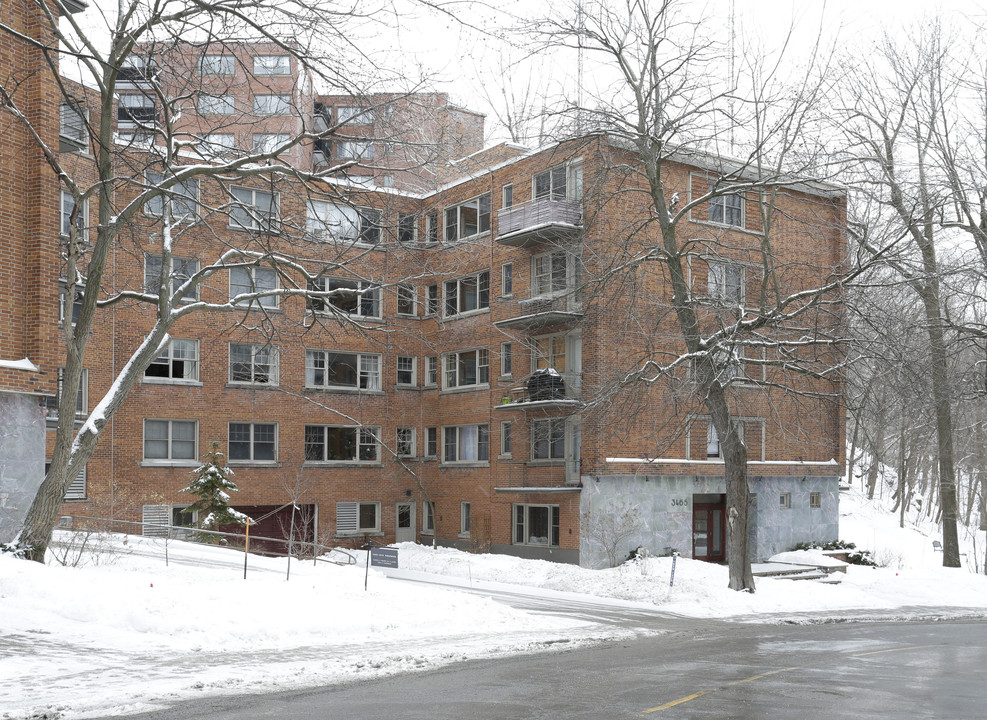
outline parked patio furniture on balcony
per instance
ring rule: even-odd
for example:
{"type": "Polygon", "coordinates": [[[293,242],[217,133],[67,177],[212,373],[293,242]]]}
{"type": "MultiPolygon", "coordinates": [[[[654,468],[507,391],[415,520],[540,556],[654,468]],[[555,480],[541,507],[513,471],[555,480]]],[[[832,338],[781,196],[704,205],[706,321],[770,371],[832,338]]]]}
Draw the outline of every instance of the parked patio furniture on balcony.
{"type": "Polygon", "coordinates": [[[514,247],[525,248],[544,243],[556,243],[577,238],[582,231],[581,203],[577,201],[544,198],[525,203],[521,203],[498,211],[498,234],[496,240],[500,244],[514,247]]]}

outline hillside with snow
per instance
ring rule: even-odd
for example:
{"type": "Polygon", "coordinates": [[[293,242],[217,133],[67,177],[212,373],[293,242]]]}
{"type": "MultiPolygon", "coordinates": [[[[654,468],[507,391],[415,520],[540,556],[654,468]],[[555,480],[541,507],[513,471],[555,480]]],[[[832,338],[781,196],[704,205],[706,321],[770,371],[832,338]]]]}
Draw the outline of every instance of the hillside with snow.
{"type": "MultiPolygon", "coordinates": [[[[639,610],[644,608],[681,617],[737,619],[748,622],[815,621],[827,618],[982,615],[987,594],[987,577],[962,569],[944,569],[931,541],[938,538],[933,526],[898,527],[898,519],[854,490],[841,495],[841,537],[871,552],[885,567],[850,566],[838,586],[760,578],[754,595],[728,591],[726,567],[679,558],[671,585],[672,558],[650,558],[603,571],[497,555],[476,555],[409,544],[399,545],[400,569],[386,571],[326,563],[250,556],[245,580],[243,554],[230,549],[171,541],[165,549],[164,540],[107,535],[91,546],[77,567],[43,566],[0,555],[0,718],[80,718],[133,713],[208,694],[274,691],[423,670],[461,660],[542,651],[561,641],[571,646],[640,634],[620,627],[544,612],[528,612],[498,603],[482,593],[501,590],[542,600],[639,610]],[[432,579],[455,587],[434,587],[406,581],[432,579]]],[[[973,558],[973,538],[966,538],[967,559],[973,558]]]]}

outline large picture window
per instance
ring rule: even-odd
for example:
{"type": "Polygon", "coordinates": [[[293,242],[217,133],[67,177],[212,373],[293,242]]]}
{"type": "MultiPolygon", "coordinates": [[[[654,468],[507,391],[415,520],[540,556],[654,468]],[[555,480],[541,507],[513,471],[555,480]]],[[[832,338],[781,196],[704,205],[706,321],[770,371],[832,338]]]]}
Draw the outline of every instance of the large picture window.
{"type": "Polygon", "coordinates": [[[379,461],[379,439],[380,429],[376,427],[306,425],[304,432],[304,446],[305,460],[309,462],[343,462],[354,463],[379,461]]]}
{"type": "Polygon", "coordinates": [[[336,352],[327,350],[306,350],[306,387],[312,388],[339,389],[380,390],[380,355],[336,352]]]}

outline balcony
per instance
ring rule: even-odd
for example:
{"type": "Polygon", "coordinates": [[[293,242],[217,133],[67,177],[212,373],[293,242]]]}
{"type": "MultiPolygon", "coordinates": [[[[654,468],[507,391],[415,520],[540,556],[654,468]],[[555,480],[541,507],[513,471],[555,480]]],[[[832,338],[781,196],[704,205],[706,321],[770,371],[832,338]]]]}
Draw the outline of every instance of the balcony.
{"type": "Polygon", "coordinates": [[[584,316],[581,305],[571,292],[553,297],[540,297],[518,301],[517,306],[517,315],[507,319],[495,321],[494,325],[499,328],[525,331],[536,330],[552,326],[570,326],[581,320],[584,316]]]}
{"type": "Polygon", "coordinates": [[[498,234],[496,240],[500,244],[513,247],[526,248],[545,243],[557,243],[578,238],[582,230],[581,203],[577,201],[543,198],[509,207],[498,211],[498,234]]]}
{"type": "Polygon", "coordinates": [[[505,391],[501,404],[495,409],[514,411],[519,410],[525,411],[558,409],[567,408],[573,409],[581,407],[581,374],[570,372],[559,375],[555,373],[556,382],[546,382],[535,373],[520,385],[505,391]]]}

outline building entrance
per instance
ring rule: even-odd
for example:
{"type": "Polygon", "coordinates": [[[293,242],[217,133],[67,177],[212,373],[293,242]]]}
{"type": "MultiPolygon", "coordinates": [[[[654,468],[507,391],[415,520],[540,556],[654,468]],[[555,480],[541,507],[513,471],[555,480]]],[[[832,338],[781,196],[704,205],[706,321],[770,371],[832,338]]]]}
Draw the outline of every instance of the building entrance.
{"type": "Polygon", "coordinates": [[[725,562],[726,558],[725,543],[725,495],[706,495],[693,495],[693,551],[692,555],[694,559],[717,563],[725,562]]]}

